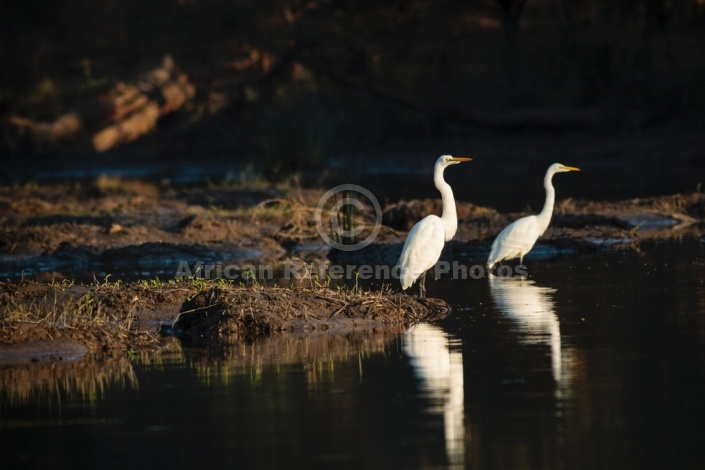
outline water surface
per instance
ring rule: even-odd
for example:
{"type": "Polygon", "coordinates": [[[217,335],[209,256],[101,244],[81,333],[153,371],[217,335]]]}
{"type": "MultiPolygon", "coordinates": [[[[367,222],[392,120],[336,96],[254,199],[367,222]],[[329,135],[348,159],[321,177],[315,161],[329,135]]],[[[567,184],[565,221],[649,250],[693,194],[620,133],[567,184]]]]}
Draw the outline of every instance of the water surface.
{"type": "Polygon", "coordinates": [[[428,293],[453,303],[454,313],[440,324],[341,338],[316,337],[301,339],[283,338],[214,349],[190,349],[153,358],[120,358],[99,362],[56,364],[52,367],[0,368],[0,449],[4,468],[148,467],[275,468],[525,468],[548,469],[701,468],[705,458],[705,244],[687,239],[643,245],[639,251],[586,255],[555,260],[527,260],[530,279],[428,280],[428,293]]]}

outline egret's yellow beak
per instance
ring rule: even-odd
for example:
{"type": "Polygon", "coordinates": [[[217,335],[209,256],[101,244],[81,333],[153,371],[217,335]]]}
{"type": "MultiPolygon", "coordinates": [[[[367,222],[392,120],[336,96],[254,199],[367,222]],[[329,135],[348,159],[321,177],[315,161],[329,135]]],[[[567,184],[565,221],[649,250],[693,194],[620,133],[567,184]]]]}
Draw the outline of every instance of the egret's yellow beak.
{"type": "Polygon", "coordinates": [[[582,171],[578,168],[576,167],[573,167],[562,165],[561,168],[562,170],[569,171],[582,171]]]}
{"type": "Polygon", "coordinates": [[[472,161],[472,158],[466,157],[452,157],[449,159],[450,161],[463,162],[472,161]]]}

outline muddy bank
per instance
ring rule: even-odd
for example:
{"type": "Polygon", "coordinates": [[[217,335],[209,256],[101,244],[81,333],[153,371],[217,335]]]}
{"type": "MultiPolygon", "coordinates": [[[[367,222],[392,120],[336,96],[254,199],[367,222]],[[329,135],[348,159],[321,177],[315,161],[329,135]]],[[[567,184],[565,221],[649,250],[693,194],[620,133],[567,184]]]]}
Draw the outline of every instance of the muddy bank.
{"type": "MultiPolygon", "coordinates": [[[[402,201],[383,208],[382,225],[372,244],[356,252],[331,251],[318,232],[315,219],[316,205],[326,191],[260,184],[195,187],[174,187],[170,185],[103,177],[86,184],[41,187],[32,185],[0,188],[0,278],[45,280],[70,279],[85,282],[109,276],[113,279],[134,280],[149,278],[174,279],[182,262],[191,267],[199,262],[238,266],[267,265],[276,270],[289,262],[321,263],[336,262],[395,264],[409,228],[424,216],[442,212],[440,199],[402,201]]],[[[679,236],[702,237],[705,214],[705,193],[696,193],[608,202],[563,199],[557,202],[552,223],[532,254],[569,253],[635,247],[643,239],[679,236]]],[[[458,200],[458,233],[443,256],[461,256],[463,261],[474,261],[486,257],[493,238],[508,223],[531,212],[506,213],[458,200]]],[[[368,207],[357,215],[355,223],[369,231],[375,224],[374,208],[368,207]]]]}
{"type": "MultiPolygon", "coordinates": [[[[699,192],[647,198],[640,198],[621,201],[584,201],[569,199],[559,200],[555,206],[551,224],[546,232],[538,241],[526,259],[542,259],[601,251],[637,249],[643,240],[689,237],[699,238],[705,236],[705,194],[699,192]]],[[[536,212],[501,213],[492,208],[479,206],[461,201],[456,202],[459,222],[456,235],[452,241],[447,243],[441,256],[441,260],[484,265],[496,235],[513,220],[536,212]]],[[[363,250],[351,252],[331,251],[329,258],[338,263],[362,263],[394,265],[397,261],[408,230],[421,218],[429,214],[442,214],[442,202],[438,199],[404,201],[388,206],[383,215],[383,223],[394,231],[383,236],[381,243],[374,243],[363,250]]]]}
{"type": "Polygon", "coordinates": [[[26,281],[19,283],[0,283],[0,307],[3,313],[0,319],[0,357],[4,363],[60,361],[75,359],[85,354],[110,355],[116,352],[159,349],[174,346],[171,337],[178,337],[192,344],[232,343],[280,334],[295,337],[336,334],[348,335],[356,331],[405,326],[413,322],[440,320],[449,313],[450,307],[444,300],[422,299],[388,291],[372,292],[333,290],[323,287],[300,289],[255,286],[241,287],[223,282],[186,282],[161,284],[140,283],[130,284],[115,283],[95,285],[47,284],[26,281]]]}
{"type": "MultiPolygon", "coordinates": [[[[310,277],[293,289],[275,288],[268,281],[251,287],[243,276],[230,282],[196,279],[172,281],[182,262],[193,268],[198,262],[272,267],[273,283],[280,280],[282,265],[364,264],[394,266],[409,228],[425,215],[442,212],[439,199],[402,201],[385,207],[379,232],[371,245],[351,252],[330,249],[322,240],[315,222],[315,207],[325,191],[283,186],[216,186],[184,188],[135,180],[99,178],[91,183],[41,187],[33,185],[0,188],[0,276],[10,281],[0,284],[2,319],[0,356],[41,362],[71,359],[86,353],[109,354],[113,351],[156,349],[167,345],[159,330],[193,342],[214,341],[235,343],[244,339],[282,333],[300,337],[398,325],[440,318],[448,308],[442,301],[422,300],[400,294],[396,283],[392,291],[371,294],[323,288],[321,281],[310,277]],[[122,283],[111,280],[157,279],[162,281],[122,283]],[[94,280],[101,280],[79,285],[65,279],[94,280]]],[[[551,226],[526,258],[565,256],[600,250],[637,249],[643,239],[705,236],[705,193],[695,193],[612,202],[558,200],[551,226]]],[[[507,224],[526,213],[505,213],[458,200],[459,227],[455,239],[446,246],[441,259],[466,263],[484,263],[493,238],[507,224]]],[[[357,213],[356,223],[369,229],[376,222],[373,208],[357,213]]]]}
{"type": "Polygon", "coordinates": [[[140,181],[126,181],[100,178],[88,185],[79,184],[51,187],[22,187],[0,188],[0,277],[44,276],[50,279],[100,276],[119,273],[122,278],[173,277],[179,261],[218,260],[241,263],[264,262],[274,263],[285,252],[276,238],[283,224],[281,215],[274,210],[256,205],[270,198],[280,196],[284,191],[274,188],[258,191],[250,189],[227,191],[217,188],[183,189],[179,190],[140,181]]]}
{"type": "Polygon", "coordinates": [[[213,341],[229,343],[282,332],[297,336],[306,336],[329,333],[348,334],[358,329],[372,329],[395,325],[407,325],[412,322],[440,320],[450,312],[450,306],[444,301],[439,299],[414,297],[385,290],[378,292],[352,292],[343,290],[335,291],[324,288],[309,290],[277,288],[250,288],[220,287],[204,291],[187,301],[173,326],[162,329],[167,333],[176,335],[191,342],[204,342],[213,341]]]}

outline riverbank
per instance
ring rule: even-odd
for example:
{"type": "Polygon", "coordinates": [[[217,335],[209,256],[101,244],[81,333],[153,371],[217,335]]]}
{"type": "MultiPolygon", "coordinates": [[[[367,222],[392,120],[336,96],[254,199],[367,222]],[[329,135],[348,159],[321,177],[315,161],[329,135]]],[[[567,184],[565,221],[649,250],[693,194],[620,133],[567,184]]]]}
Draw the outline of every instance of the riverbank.
{"type": "Polygon", "coordinates": [[[0,335],[0,363],[73,360],[86,354],[105,355],[143,350],[156,350],[169,346],[171,336],[192,344],[234,343],[277,334],[296,336],[324,334],[349,334],[356,331],[407,325],[413,322],[440,320],[449,313],[450,307],[444,300],[419,298],[385,290],[378,292],[341,289],[332,290],[324,286],[298,288],[239,286],[223,281],[210,282],[185,280],[180,282],[107,283],[88,285],[76,285],[68,282],[46,284],[29,281],[0,284],[0,303],[3,307],[0,335]]]}
{"type": "MultiPolygon", "coordinates": [[[[316,207],[325,191],[259,184],[184,188],[132,180],[99,178],[90,184],[49,186],[28,185],[0,188],[0,256],[4,281],[0,286],[1,327],[0,363],[65,360],[89,354],[102,355],[164,348],[174,336],[190,343],[215,342],[233,343],[267,335],[332,335],[442,319],[450,309],[442,300],[420,298],[401,292],[392,275],[381,290],[365,291],[357,287],[357,278],[365,280],[364,264],[374,276],[379,267],[386,274],[396,262],[409,228],[426,214],[441,212],[439,199],[401,201],[382,208],[382,223],[371,244],[356,251],[335,250],[323,243],[316,222],[316,207]],[[238,267],[233,271],[203,270],[210,263],[238,267]],[[343,270],[340,283],[325,269],[334,265],[343,270]],[[299,268],[289,279],[284,276],[292,265],[299,268]]],[[[558,200],[551,226],[526,260],[579,254],[603,250],[637,249],[644,239],[705,236],[705,193],[694,193],[611,202],[558,200]]],[[[507,213],[458,201],[459,229],[454,241],[448,243],[441,260],[483,265],[493,238],[507,223],[527,213],[507,213]]],[[[356,215],[356,224],[367,231],[376,224],[374,210],[370,206],[356,215]]]]}

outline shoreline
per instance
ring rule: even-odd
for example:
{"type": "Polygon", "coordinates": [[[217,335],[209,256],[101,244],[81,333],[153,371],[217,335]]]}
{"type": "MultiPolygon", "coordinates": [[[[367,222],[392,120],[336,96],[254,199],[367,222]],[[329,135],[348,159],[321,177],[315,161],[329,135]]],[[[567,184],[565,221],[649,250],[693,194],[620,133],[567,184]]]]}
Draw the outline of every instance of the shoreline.
{"type": "MultiPolygon", "coordinates": [[[[323,244],[312,217],[324,190],[278,187],[172,188],[134,180],[107,179],[98,179],[93,186],[0,188],[1,253],[5,282],[0,283],[0,306],[3,310],[0,332],[0,364],[62,360],[76,357],[165,348],[164,332],[192,342],[236,342],[280,333],[297,337],[319,334],[333,335],[441,319],[451,308],[443,301],[400,294],[392,278],[384,282],[396,287],[378,292],[364,292],[356,288],[358,279],[376,275],[375,266],[394,267],[409,228],[423,216],[440,211],[440,199],[402,201],[385,207],[378,233],[372,244],[355,251],[333,250],[323,244]],[[179,281],[172,280],[180,262],[194,267],[199,262],[270,268],[274,282],[281,282],[285,266],[296,264],[300,270],[285,288],[253,278],[204,280],[201,269],[179,281]],[[339,278],[348,286],[337,291],[328,287],[339,278]],[[124,282],[118,279],[161,278],[161,280],[124,282]],[[374,300],[376,310],[370,315],[365,303],[374,300]],[[79,278],[83,273],[84,285],[67,280],[79,278]],[[193,314],[210,313],[197,321],[193,314]]],[[[558,200],[550,227],[527,257],[537,259],[574,256],[602,251],[637,249],[643,240],[705,237],[705,193],[693,193],[613,202],[558,200]]],[[[527,213],[502,214],[493,209],[458,201],[459,226],[455,239],[447,244],[438,266],[442,275],[462,264],[468,275],[475,277],[473,267],[483,266],[493,238],[509,222],[527,213]]],[[[369,227],[375,215],[364,211],[357,216],[359,225],[369,227]]]]}

